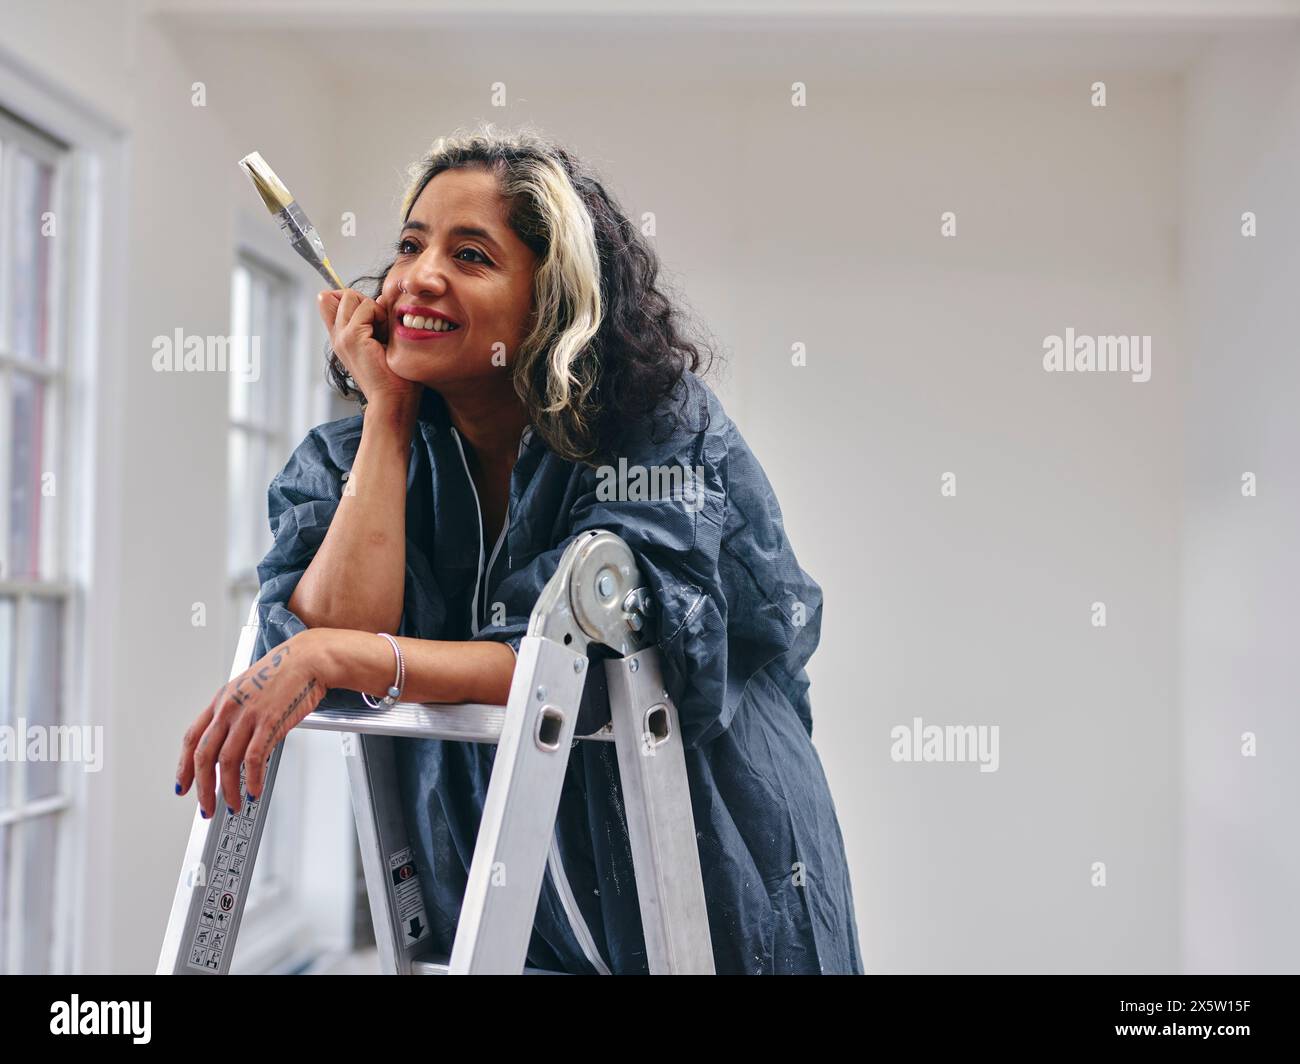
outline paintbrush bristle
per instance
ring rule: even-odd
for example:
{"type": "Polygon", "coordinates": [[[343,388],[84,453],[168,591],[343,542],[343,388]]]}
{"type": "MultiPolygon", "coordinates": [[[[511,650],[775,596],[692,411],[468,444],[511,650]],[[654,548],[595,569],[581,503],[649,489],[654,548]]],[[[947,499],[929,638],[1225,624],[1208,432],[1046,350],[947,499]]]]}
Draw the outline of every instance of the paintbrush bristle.
{"type": "Polygon", "coordinates": [[[252,152],[239,161],[239,165],[251,178],[255,187],[269,211],[273,214],[277,214],[293,202],[293,197],[258,152],[252,152]]]}

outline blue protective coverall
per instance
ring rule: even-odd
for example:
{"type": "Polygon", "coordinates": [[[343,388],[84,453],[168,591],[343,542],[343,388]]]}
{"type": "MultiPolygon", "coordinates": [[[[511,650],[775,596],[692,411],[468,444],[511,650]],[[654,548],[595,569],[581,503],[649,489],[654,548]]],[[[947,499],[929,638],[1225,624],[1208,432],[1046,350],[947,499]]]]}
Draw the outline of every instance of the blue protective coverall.
{"type": "MultiPolygon", "coordinates": [[[[676,393],[684,414],[676,431],[642,429],[622,447],[629,469],[684,466],[703,474],[702,496],[644,498],[631,488],[609,501],[595,469],[557,457],[529,426],[522,435],[501,539],[487,545],[464,449],[439,393],[425,388],[414,434],[407,486],[404,614],[398,635],[430,639],[503,641],[517,651],[537,598],[575,534],[588,529],[612,530],[630,546],[658,606],[653,616],[666,684],[679,712],[717,973],[859,973],[863,971],[842,833],[822,765],[814,746],[806,664],[820,640],[822,589],[796,562],[772,485],[710,387],[687,370],[676,393]]],[[[615,751],[607,742],[579,742],[572,750],[528,954],[530,966],[577,973],[645,973],[647,965],[615,751]]],[[[435,948],[450,953],[496,747],[486,744],[404,738],[397,741],[399,783],[435,948]]],[[[363,417],[357,415],[312,428],[268,489],[269,517],[276,542],[260,565],[260,630],[254,659],[306,627],[286,605],[329,528],[358,448],[363,417]]],[[[609,718],[603,666],[590,667],[577,734],[587,734],[609,718]]]]}

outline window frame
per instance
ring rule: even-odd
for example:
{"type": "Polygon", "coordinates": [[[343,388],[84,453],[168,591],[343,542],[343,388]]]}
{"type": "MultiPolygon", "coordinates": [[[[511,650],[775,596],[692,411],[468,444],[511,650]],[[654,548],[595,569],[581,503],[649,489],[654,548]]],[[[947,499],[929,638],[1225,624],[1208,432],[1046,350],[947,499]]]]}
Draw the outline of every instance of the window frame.
{"type": "MultiPolygon", "coordinates": [[[[71,962],[65,915],[69,906],[66,870],[69,816],[77,797],[69,786],[72,769],[67,763],[55,761],[56,794],[28,800],[26,760],[8,763],[7,795],[0,809],[0,822],[11,858],[6,865],[6,881],[0,884],[0,905],[15,918],[6,939],[2,970],[15,974],[57,972],[71,962]],[[52,932],[49,953],[35,970],[25,965],[31,923],[16,918],[26,912],[28,832],[50,817],[56,866],[49,916],[52,932]]],[[[14,147],[51,170],[49,209],[54,212],[56,230],[46,250],[50,304],[44,310],[49,332],[43,360],[34,360],[9,349],[0,330],[0,407],[12,411],[15,378],[21,375],[39,384],[42,428],[39,459],[43,472],[54,472],[55,500],[68,471],[61,433],[70,422],[70,394],[74,388],[63,346],[67,291],[67,258],[58,236],[74,241],[76,229],[68,193],[70,159],[67,146],[39,132],[5,110],[0,110],[0,211],[8,218],[9,194],[15,180],[14,147]]],[[[47,506],[39,495],[33,502],[40,511],[35,574],[0,571],[0,597],[14,601],[13,688],[14,723],[24,719],[33,678],[27,671],[32,612],[37,598],[58,602],[60,620],[55,635],[61,674],[59,679],[60,705],[53,725],[79,724],[81,706],[74,700],[70,665],[78,651],[77,638],[82,628],[77,584],[68,578],[70,525],[78,516],[56,505],[47,506]]],[[[0,498],[5,506],[0,526],[0,559],[9,557],[12,439],[0,440],[0,498]]],[[[0,225],[0,326],[12,320],[14,308],[10,305],[11,227],[0,225]]]]}
{"type": "MultiPolygon", "coordinates": [[[[121,377],[99,367],[120,364],[126,353],[126,325],[122,315],[104,315],[104,308],[124,305],[128,286],[112,250],[127,245],[128,148],[124,129],[107,116],[76,104],[47,79],[0,52],[0,101],[8,117],[60,146],[62,156],[52,192],[57,228],[51,249],[52,293],[47,319],[55,322],[46,365],[56,358],[64,378],[57,408],[62,430],[55,442],[56,493],[60,517],[56,536],[52,522],[45,522],[44,562],[55,557],[58,580],[26,582],[25,592],[67,594],[62,621],[63,704],[61,722],[110,731],[109,699],[90,695],[112,689],[114,656],[111,641],[120,581],[115,563],[119,536],[121,474],[117,464],[121,377]],[[100,517],[92,536],[90,515],[100,517]]],[[[66,763],[58,769],[64,796],[48,811],[60,819],[54,851],[52,916],[55,922],[48,971],[56,975],[104,968],[110,951],[110,897],[104,886],[110,853],[111,809],[102,784],[97,801],[89,801],[89,773],[66,763]]],[[[21,642],[23,627],[16,624],[15,643],[21,642]]]]}
{"type": "MultiPolygon", "coordinates": [[[[278,429],[248,418],[227,417],[228,439],[230,431],[242,433],[246,439],[257,437],[266,445],[272,445],[279,457],[278,466],[282,466],[310,426],[303,424],[303,410],[295,398],[300,392],[304,354],[300,340],[300,327],[295,310],[303,294],[299,285],[279,267],[266,261],[259,255],[242,247],[236,252],[236,265],[282,287],[284,321],[288,328],[289,366],[278,386],[280,390],[280,409],[274,413],[286,422],[278,429]]],[[[239,592],[255,595],[260,586],[256,571],[260,556],[249,567],[232,572],[228,565],[226,577],[228,598],[239,592]]],[[[262,379],[268,370],[279,372],[282,367],[277,361],[282,356],[271,352],[264,340],[259,347],[262,359],[262,379]]],[[[260,527],[267,527],[266,500],[263,496],[254,512],[260,527]]],[[[232,607],[236,618],[247,613],[247,604],[232,607]]],[[[269,485],[269,477],[266,485],[260,485],[263,494],[269,485]]],[[[232,345],[239,339],[231,332],[232,345]]],[[[236,640],[230,643],[232,653],[236,640]]]]}

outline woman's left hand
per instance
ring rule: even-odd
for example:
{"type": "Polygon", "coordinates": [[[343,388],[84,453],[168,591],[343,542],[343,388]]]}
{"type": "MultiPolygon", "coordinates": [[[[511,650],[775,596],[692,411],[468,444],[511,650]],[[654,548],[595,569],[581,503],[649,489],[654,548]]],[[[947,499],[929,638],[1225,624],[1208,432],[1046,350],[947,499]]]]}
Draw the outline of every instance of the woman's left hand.
{"type": "Polygon", "coordinates": [[[273,750],[291,728],[311,713],[326,694],[328,684],[323,673],[328,658],[323,650],[327,631],[307,629],[274,648],[239,676],[226,683],[185,733],[177,775],[177,794],[185,794],[194,780],[198,780],[198,801],[205,817],[214,815],[216,804],[215,765],[220,763],[222,794],[228,807],[238,812],[241,804],[240,764],[247,764],[246,786],[249,795],[257,799],[262,793],[265,769],[273,750]]]}

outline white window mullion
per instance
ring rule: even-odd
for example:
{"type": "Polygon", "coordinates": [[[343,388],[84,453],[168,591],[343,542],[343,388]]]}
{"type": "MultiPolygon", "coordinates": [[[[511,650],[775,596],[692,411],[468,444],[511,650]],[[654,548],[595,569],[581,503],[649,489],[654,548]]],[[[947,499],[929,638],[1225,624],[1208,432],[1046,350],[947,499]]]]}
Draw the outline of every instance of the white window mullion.
{"type": "MultiPolygon", "coordinates": [[[[10,482],[13,439],[10,433],[0,440],[0,579],[9,580],[16,578],[10,554],[10,513],[11,497],[10,482]]],[[[10,424],[12,415],[12,383],[13,369],[7,364],[0,361],[0,423],[10,424]]]]}
{"type": "Polygon", "coordinates": [[[7,350],[10,331],[10,312],[8,304],[10,287],[9,280],[9,266],[12,225],[8,190],[12,187],[11,162],[12,148],[6,137],[7,130],[0,124],[0,352],[7,350]]]}
{"type": "MultiPolygon", "coordinates": [[[[24,881],[26,841],[26,776],[24,759],[17,759],[11,763],[11,804],[8,811],[13,818],[9,828],[10,853],[9,882],[5,886],[5,901],[9,916],[7,954],[5,958],[5,973],[22,975],[21,960],[24,943],[25,922],[18,918],[24,911],[24,881]]],[[[16,597],[14,637],[14,727],[18,730],[19,720],[25,711],[27,681],[25,664],[30,621],[30,594],[20,591],[16,597]]]]}
{"type": "MultiPolygon", "coordinates": [[[[65,246],[76,226],[73,191],[79,177],[70,159],[54,166],[50,205],[55,221],[54,235],[48,239],[49,299],[47,361],[55,372],[47,387],[43,469],[54,475],[54,495],[40,497],[42,513],[40,578],[69,584],[69,589],[58,596],[59,616],[56,638],[60,674],[55,725],[89,725],[88,705],[82,701],[74,662],[84,661],[84,599],[75,583],[74,484],[68,457],[81,442],[79,420],[72,415],[73,392],[68,337],[74,334],[70,321],[71,277],[65,246]]],[[[58,875],[51,890],[52,928],[47,970],[54,974],[71,973],[76,938],[81,927],[75,876],[58,875]]],[[[60,764],[58,792],[68,805],[55,819],[54,859],[56,869],[72,869],[79,858],[80,825],[74,812],[85,805],[84,767],[60,764]]]]}
{"type": "MultiPolygon", "coordinates": [[[[13,186],[12,173],[12,147],[6,136],[7,130],[0,126],[0,355],[8,350],[11,331],[9,267],[12,226],[10,190],[13,186]]],[[[12,579],[14,574],[10,553],[10,477],[12,436],[7,432],[0,441],[0,579],[12,579]]],[[[12,409],[12,369],[6,364],[0,366],[0,424],[11,425],[12,409]]],[[[19,864],[15,848],[13,864],[19,864]]]]}
{"type": "MultiPolygon", "coordinates": [[[[86,610],[85,597],[78,589],[62,596],[60,641],[62,678],[59,723],[84,723],[90,730],[90,738],[100,759],[100,771],[104,765],[103,729],[96,735],[90,713],[77,713],[83,721],[69,722],[70,711],[78,707],[79,678],[77,665],[85,659],[86,610]]],[[[60,875],[55,884],[55,932],[51,970],[53,974],[73,974],[77,962],[77,943],[81,941],[83,922],[78,886],[82,879],[73,875],[60,875]]],[[[55,859],[59,868],[73,869],[76,861],[85,860],[83,825],[83,811],[90,796],[87,778],[90,773],[82,766],[68,766],[60,783],[60,792],[68,801],[68,811],[59,818],[59,836],[56,840],[55,859]]],[[[82,756],[86,758],[86,748],[82,747],[82,756]]]]}
{"type": "Polygon", "coordinates": [[[43,580],[63,579],[66,554],[62,551],[66,510],[63,504],[67,488],[61,463],[60,430],[66,422],[61,421],[63,388],[57,377],[46,381],[41,399],[42,417],[38,482],[35,486],[34,503],[38,511],[39,528],[37,578],[43,580]],[[53,494],[46,496],[46,481],[52,475],[53,494]]]}
{"type": "MultiPolygon", "coordinates": [[[[74,222],[70,210],[68,167],[55,164],[53,168],[49,209],[54,212],[55,236],[43,238],[47,245],[48,297],[46,362],[55,372],[47,382],[42,447],[42,472],[54,474],[54,492],[53,496],[38,495],[41,512],[41,533],[38,571],[41,578],[62,580],[70,577],[71,543],[69,501],[72,497],[70,471],[65,466],[65,430],[73,425],[67,401],[71,388],[65,386],[69,361],[65,349],[67,334],[67,273],[62,248],[74,222]]],[[[68,613],[68,603],[64,602],[64,614],[68,613]]]]}

